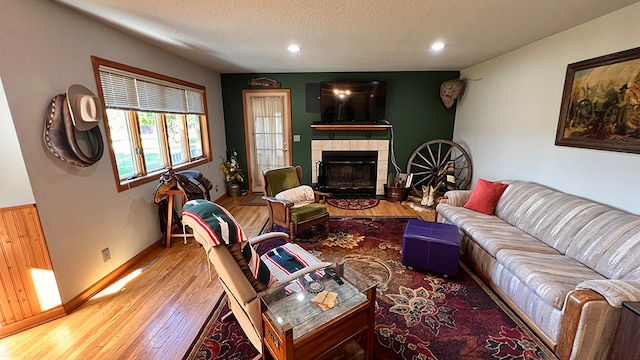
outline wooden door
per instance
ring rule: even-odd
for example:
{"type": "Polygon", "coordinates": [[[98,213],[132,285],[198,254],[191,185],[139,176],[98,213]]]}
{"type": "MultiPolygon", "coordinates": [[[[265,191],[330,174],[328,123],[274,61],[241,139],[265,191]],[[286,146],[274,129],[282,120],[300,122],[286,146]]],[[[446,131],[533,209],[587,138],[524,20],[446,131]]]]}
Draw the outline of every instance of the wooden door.
{"type": "Polygon", "coordinates": [[[245,136],[248,171],[249,190],[253,192],[262,192],[260,181],[260,171],[286,166],[290,166],[292,162],[290,149],[291,139],[291,125],[290,90],[286,89],[243,90],[243,99],[245,136]]]}

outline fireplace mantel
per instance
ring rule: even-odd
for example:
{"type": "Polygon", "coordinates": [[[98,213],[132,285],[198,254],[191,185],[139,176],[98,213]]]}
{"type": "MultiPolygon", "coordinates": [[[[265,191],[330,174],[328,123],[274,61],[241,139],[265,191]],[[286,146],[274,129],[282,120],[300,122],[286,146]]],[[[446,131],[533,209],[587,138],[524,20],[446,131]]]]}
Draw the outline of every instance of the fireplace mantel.
{"type": "Polygon", "coordinates": [[[392,124],[366,124],[368,125],[360,124],[356,125],[340,124],[312,124],[311,127],[317,130],[327,130],[331,131],[344,130],[356,130],[369,131],[384,130],[392,128],[392,124]]]}

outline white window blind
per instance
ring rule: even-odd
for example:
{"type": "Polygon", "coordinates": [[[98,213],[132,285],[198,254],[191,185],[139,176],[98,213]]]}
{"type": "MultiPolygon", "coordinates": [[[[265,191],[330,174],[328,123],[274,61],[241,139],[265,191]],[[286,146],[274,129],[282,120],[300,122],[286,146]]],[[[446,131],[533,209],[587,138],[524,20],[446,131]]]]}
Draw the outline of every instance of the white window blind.
{"type": "Polygon", "coordinates": [[[178,84],[100,65],[99,72],[106,107],[132,110],[177,113],[204,114],[203,91],[178,84]]]}

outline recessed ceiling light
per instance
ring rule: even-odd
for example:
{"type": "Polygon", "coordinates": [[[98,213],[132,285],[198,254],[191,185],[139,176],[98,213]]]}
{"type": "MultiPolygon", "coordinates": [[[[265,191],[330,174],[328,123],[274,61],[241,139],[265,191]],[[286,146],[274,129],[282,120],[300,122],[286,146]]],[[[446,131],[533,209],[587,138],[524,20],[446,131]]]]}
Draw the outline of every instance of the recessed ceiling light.
{"type": "Polygon", "coordinates": [[[300,46],[293,44],[295,45],[291,45],[287,48],[288,50],[289,51],[293,53],[299,52],[301,50],[300,46]]]}
{"type": "Polygon", "coordinates": [[[443,49],[444,49],[445,45],[443,42],[436,42],[431,45],[431,49],[435,51],[439,51],[443,49]]]}

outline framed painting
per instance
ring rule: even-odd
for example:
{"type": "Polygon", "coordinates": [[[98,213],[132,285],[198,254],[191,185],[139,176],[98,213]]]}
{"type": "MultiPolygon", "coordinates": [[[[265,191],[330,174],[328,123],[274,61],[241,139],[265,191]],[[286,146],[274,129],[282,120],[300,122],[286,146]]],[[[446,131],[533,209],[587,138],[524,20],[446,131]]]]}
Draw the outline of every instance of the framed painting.
{"type": "Polygon", "coordinates": [[[555,144],[562,146],[567,146],[634,153],[640,153],[640,48],[636,48],[574,63],[568,65],[566,75],[555,144]]]}

